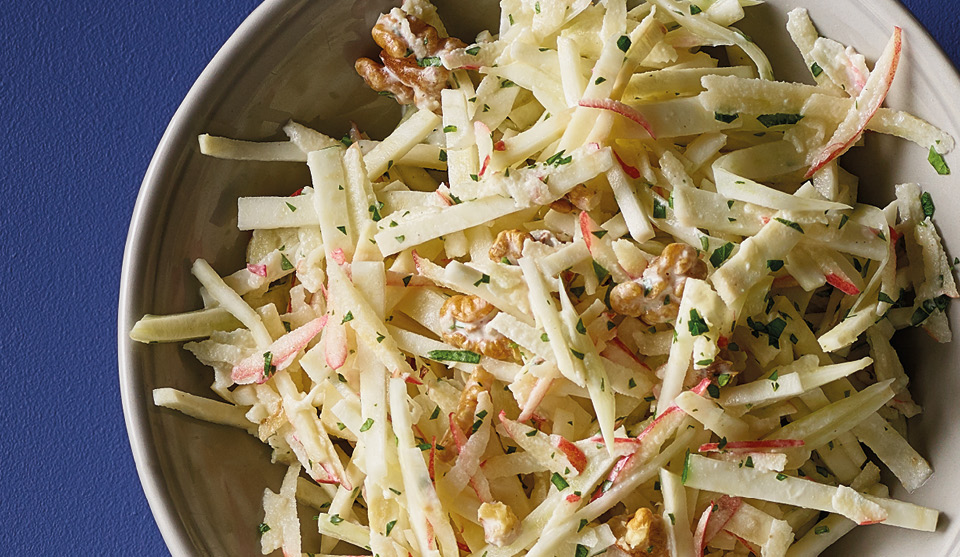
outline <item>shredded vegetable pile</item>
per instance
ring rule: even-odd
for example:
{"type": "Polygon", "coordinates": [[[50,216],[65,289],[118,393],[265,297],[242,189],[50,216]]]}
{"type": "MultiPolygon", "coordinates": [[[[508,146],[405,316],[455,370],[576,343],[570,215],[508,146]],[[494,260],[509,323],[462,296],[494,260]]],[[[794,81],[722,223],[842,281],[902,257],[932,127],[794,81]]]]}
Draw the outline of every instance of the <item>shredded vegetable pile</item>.
{"type": "Polygon", "coordinates": [[[403,120],[387,138],[375,142],[356,127],[339,140],[291,120],[283,129],[289,141],[257,142],[203,135],[201,152],[219,158],[307,163],[313,182],[288,196],[239,198],[238,228],[252,232],[245,267],[223,276],[201,259],[191,269],[202,286],[203,309],[184,314],[144,317],[130,333],[134,340],[178,342],[213,369],[216,400],[163,387],[154,391],[155,404],[204,420],[244,429],[271,447],[274,461],[289,468],[278,493],[266,489],[259,524],[263,553],[455,556],[721,555],[802,556],[817,554],[856,526],[879,523],[935,531],[939,512],[889,498],[881,465],[910,492],[930,478],[932,468],[905,440],[906,419],[920,413],[890,339],[898,328],[921,327],[940,343],[951,340],[945,308],[959,293],[933,220],[935,203],[916,183],[896,186],[896,199],[883,208],[857,202],[858,180],[838,165],[838,157],[860,144],[866,131],[895,135],[921,146],[905,155],[928,157],[931,179],[950,172],[943,158],[955,141],[931,124],[882,104],[894,80],[904,38],[897,28],[872,68],[855,49],[819,36],[805,9],[791,12],[785,26],[810,72],[809,84],[775,81],[768,58],[750,38],[733,26],[755,0],[544,1],[501,0],[500,29],[468,44],[450,36],[427,0],[409,0],[379,19],[372,36],[383,49],[379,60],[360,59],[356,69],[371,87],[405,105],[403,120]],[[304,548],[301,531],[319,529],[321,546],[304,548]]]}

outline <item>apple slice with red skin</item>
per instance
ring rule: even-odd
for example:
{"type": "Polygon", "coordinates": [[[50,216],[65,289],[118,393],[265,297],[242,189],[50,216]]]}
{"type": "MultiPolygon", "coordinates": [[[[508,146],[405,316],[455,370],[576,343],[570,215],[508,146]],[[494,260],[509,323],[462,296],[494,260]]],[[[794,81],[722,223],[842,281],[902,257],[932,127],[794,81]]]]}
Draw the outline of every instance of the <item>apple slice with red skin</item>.
{"type": "Polygon", "coordinates": [[[630,120],[638,124],[645,129],[652,139],[657,139],[650,124],[642,114],[632,107],[621,102],[610,99],[583,99],[578,102],[580,107],[600,109],[613,112],[630,120]]]}
{"type": "Polygon", "coordinates": [[[288,366],[293,360],[297,353],[308,345],[325,327],[327,320],[326,315],[315,319],[284,335],[275,341],[262,352],[258,352],[244,359],[233,368],[231,375],[233,381],[238,384],[263,383],[268,379],[265,373],[267,352],[271,355],[269,364],[279,370],[288,366]]]}
{"type": "Polygon", "coordinates": [[[871,119],[883,103],[890,89],[898,67],[902,48],[902,29],[896,26],[894,33],[866,83],[856,100],[854,107],[837,129],[825,148],[812,159],[810,167],[804,178],[808,179],[825,166],[847,151],[860,137],[871,119]]]}

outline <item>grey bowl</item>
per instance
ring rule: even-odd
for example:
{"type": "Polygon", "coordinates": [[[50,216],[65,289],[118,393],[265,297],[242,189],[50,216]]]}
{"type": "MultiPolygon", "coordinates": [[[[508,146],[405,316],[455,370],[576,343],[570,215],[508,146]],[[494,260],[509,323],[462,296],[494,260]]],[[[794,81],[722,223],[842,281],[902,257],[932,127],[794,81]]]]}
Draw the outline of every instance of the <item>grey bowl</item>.
{"type": "MultiPolygon", "coordinates": [[[[278,490],[283,470],[270,464],[268,450],[247,434],[153,407],[151,390],[165,385],[205,395],[213,375],[177,345],[143,345],[130,341],[126,333],[144,313],[170,313],[195,309],[201,304],[188,266],[202,256],[223,273],[242,265],[245,236],[236,230],[236,197],[246,195],[285,194],[310,180],[304,166],[287,163],[234,163],[201,157],[195,137],[202,133],[254,139],[280,137],[280,127],[291,117],[332,134],[345,132],[353,120],[375,137],[384,135],[400,115],[395,106],[368,90],[351,69],[356,57],[376,53],[368,34],[378,14],[394,4],[385,0],[267,0],[243,23],[207,67],[169,124],[146,174],[132,218],[123,265],[119,305],[119,367],[126,424],[142,485],[165,541],[173,555],[260,555],[256,527],[262,516],[261,499],[264,487],[278,490]]],[[[960,344],[937,344],[916,333],[900,340],[901,357],[913,379],[913,392],[927,413],[911,422],[911,442],[930,460],[937,474],[913,495],[894,488],[894,496],[943,510],[937,534],[919,534],[882,526],[858,528],[830,551],[831,555],[958,555],[960,473],[955,469],[960,450],[960,407],[952,400],[960,391],[960,344]]],[[[888,104],[916,113],[955,134],[960,133],[960,112],[952,101],[960,92],[960,80],[946,57],[906,10],[893,0],[805,0],[822,34],[853,45],[874,60],[895,24],[904,28],[906,44],[903,63],[888,104]]],[[[911,144],[870,135],[865,146],[845,158],[845,166],[862,177],[862,195],[875,203],[891,199],[894,183],[917,180],[935,196],[939,228],[949,247],[960,250],[960,204],[955,177],[938,177],[926,162],[926,153],[911,144]]],[[[784,0],[754,8],[743,28],[769,53],[779,78],[807,75],[782,29],[786,12],[801,2],[784,0]]],[[[453,33],[468,39],[485,26],[497,25],[493,2],[438,2],[453,33]]],[[[949,311],[954,324],[960,323],[960,309],[955,303],[949,311]]],[[[947,161],[960,171],[960,157],[953,155],[947,161]]]]}

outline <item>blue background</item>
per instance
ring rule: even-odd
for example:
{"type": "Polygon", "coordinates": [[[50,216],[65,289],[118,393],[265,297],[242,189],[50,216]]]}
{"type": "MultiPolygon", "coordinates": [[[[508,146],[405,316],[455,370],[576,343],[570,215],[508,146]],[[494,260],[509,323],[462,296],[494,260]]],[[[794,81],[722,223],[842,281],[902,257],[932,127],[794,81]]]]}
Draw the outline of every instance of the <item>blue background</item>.
{"type": "MultiPolygon", "coordinates": [[[[116,314],[121,259],[129,220],[142,177],[169,119],[202,69],[241,21],[259,2],[252,0],[155,0],[148,2],[109,0],[41,0],[33,2],[6,2],[0,13],[3,69],[0,73],[0,113],[3,126],[0,162],[0,310],[0,441],[0,554],[68,552],[83,555],[163,555],[167,552],[141,490],[126,435],[120,402],[116,346],[116,314]]],[[[956,65],[960,65],[960,21],[949,0],[903,0],[905,4],[931,32],[956,65]]]]}

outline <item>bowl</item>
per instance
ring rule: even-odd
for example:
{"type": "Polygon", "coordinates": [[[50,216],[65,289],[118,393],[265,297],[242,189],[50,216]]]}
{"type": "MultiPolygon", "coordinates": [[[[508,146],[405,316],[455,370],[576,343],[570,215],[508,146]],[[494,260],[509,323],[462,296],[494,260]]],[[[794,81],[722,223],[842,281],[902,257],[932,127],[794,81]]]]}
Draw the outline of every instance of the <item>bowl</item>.
{"type": "MultiPolygon", "coordinates": [[[[244,432],[199,421],[152,405],[151,391],[161,386],[208,396],[212,373],[177,345],[143,345],[129,340],[129,328],[145,313],[173,313],[201,307],[196,283],[188,270],[193,260],[202,256],[223,273],[242,266],[246,235],[236,230],[236,198],[249,195],[283,195],[310,181],[306,166],[289,163],[237,163],[200,156],[196,136],[202,133],[249,139],[282,139],[281,127],[290,117],[330,134],[346,132],[353,120],[374,137],[383,137],[400,116],[395,104],[369,90],[353,71],[353,60],[377,53],[369,33],[379,13],[395,4],[384,0],[266,0],[248,17],[206,68],[169,124],[145,176],[133,214],[124,257],[119,300],[119,371],[126,424],[142,485],[166,544],[174,555],[260,555],[257,525],[262,517],[261,499],[265,487],[278,491],[284,468],[270,464],[268,448],[244,432]]],[[[960,110],[952,101],[960,91],[960,81],[954,68],[912,16],[895,0],[783,0],[751,8],[741,27],[769,54],[779,79],[807,80],[809,75],[783,28],[787,12],[801,3],[807,8],[822,34],[855,47],[873,63],[896,24],[904,29],[905,53],[887,104],[916,114],[960,136],[960,110]]],[[[936,534],[923,534],[882,526],[857,528],[826,554],[833,555],[959,555],[960,475],[954,468],[960,453],[960,408],[951,397],[960,391],[960,342],[942,346],[913,331],[901,335],[898,345],[915,397],[926,413],[910,421],[910,441],[931,463],[936,473],[926,485],[909,495],[893,481],[893,496],[943,511],[936,534]]],[[[938,176],[926,162],[926,152],[907,142],[873,134],[842,160],[845,167],[861,177],[861,197],[876,204],[890,201],[895,183],[918,180],[937,202],[937,222],[949,250],[960,242],[960,197],[950,193],[956,179],[938,176]]],[[[497,9],[495,2],[471,2],[469,11],[454,1],[438,2],[440,12],[453,35],[471,39],[483,28],[496,27],[497,9]]],[[[954,324],[960,323],[960,308],[954,303],[949,312],[954,324]]],[[[951,154],[946,160],[960,171],[960,157],[951,154]]]]}

